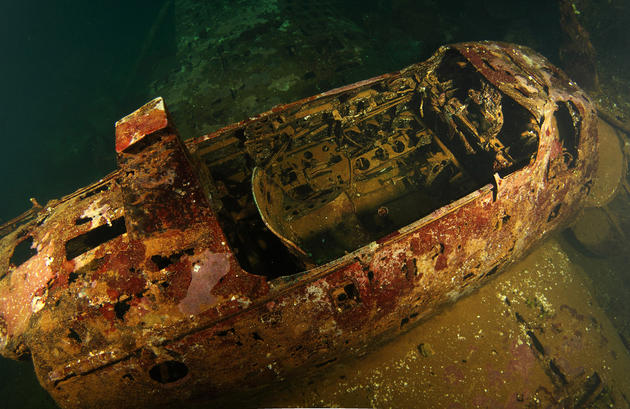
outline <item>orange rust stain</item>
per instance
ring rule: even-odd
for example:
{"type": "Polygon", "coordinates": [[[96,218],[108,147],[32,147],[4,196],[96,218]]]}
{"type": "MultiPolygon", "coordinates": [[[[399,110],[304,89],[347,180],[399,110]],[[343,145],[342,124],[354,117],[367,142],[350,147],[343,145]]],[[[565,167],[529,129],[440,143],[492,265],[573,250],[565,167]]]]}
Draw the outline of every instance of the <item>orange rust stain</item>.
{"type": "Polygon", "coordinates": [[[32,314],[32,303],[33,299],[38,293],[42,295],[48,283],[55,275],[51,268],[45,264],[45,258],[46,250],[43,250],[38,256],[34,257],[22,264],[18,270],[14,271],[10,278],[10,290],[7,296],[0,297],[0,316],[4,317],[7,329],[7,334],[11,336],[22,332],[26,327],[32,314]]]}
{"type": "Polygon", "coordinates": [[[62,265],[63,270],[64,270],[69,273],[74,271],[75,269],[75,264],[74,260],[65,260],[62,265]]]}
{"type": "Polygon", "coordinates": [[[69,283],[69,272],[62,270],[57,273],[56,277],[52,282],[50,288],[52,290],[62,289],[67,287],[69,283]]]}

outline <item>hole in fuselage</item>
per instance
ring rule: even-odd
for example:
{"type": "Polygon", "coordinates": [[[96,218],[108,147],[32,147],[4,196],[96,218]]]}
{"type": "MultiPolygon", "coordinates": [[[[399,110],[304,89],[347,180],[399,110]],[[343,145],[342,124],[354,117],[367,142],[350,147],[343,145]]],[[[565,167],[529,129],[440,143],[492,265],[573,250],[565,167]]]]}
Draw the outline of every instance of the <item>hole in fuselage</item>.
{"type": "Polygon", "coordinates": [[[29,236],[23,240],[15,246],[13,253],[10,259],[10,264],[16,267],[18,267],[24,263],[37,254],[37,249],[33,248],[33,237],[29,236]]]}
{"type": "Polygon", "coordinates": [[[188,249],[166,256],[158,255],[154,255],[150,257],[151,261],[156,265],[159,270],[166,268],[171,265],[178,262],[184,254],[190,255],[194,255],[194,249],[190,248],[192,249],[188,249]]]}
{"type": "Polygon", "coordinates": [[[149,370],[149,374],[152,379],[160,383],[165,384],[174,382],[179,380],[185,377],[188,373],[188,367],[184,363],[177,361],[165,361],[154,366],[149,370]]]}
{"type": "Polygon", "coordinates": [[[75,221],[75,225],[81,225],[86,223],[91,222],[92,219],[89,217],[80,217],[82,218],[77,218],[75,221]]]}
{"type": "Polygon", "coordinates": [[[111,224],[104,224],[67,241],[65,246],[66,254],[66,259],[70,260],[111,240],[125,233],[126,233],[125,221],[123,217],[111,221],[111,224]]]}
{"type": "Polygon", "coordinates": [[[562,152],[565,165],[570,169],[574,167],[578,158],[579,128],[580,129],[581,118],[575,106],[570,101],[558,103],[558,108],[554,115],[555,115],[558,131],[559,139],[562,145],[562,152]]]}

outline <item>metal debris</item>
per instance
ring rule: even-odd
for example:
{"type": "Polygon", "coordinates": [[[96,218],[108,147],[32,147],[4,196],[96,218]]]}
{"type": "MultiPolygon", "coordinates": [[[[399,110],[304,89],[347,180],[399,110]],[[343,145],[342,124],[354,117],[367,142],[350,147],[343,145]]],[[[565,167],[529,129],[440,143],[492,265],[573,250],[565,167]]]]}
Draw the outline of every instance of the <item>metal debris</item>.
{"type": "Polygon", "coordinates": [[[582,206],[596,167],[596,116],[589,100],[566,76],[529,48],[499,43],[470,43],[441,47],[429,61],[292,103],[185,143],[180,140],[160,97],[115,124],[119,169],[102,180],[0,227],[0,343],[2,355],[17,358],[30,353],[41,383],[62,407],[154,407],[268,384],[299,373],[325,367],[343,356],[360,354],[373,343],[396,335],[448,302],[452,302],[503,269],[553,229],[565,225],[582,206]]]}

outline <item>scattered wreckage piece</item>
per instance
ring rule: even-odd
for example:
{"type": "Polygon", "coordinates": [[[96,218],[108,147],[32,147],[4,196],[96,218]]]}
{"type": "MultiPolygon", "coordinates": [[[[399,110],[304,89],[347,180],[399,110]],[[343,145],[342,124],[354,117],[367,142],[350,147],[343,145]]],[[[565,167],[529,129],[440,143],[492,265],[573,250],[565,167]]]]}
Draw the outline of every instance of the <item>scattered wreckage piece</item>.
{"type": "Polygon", "coordinates": [[[185,143],[179,137],[160,97],[115,124],[119,169],[98,182],[11,222],[0,242],[0,346],[3,356],[17,358],[30,353],[40,382],[62,407],[155,407],[191,399],[216,396],[237,389],[256,388],[366,350],[374,342],[391,337],[474,288],[519,257],[548,232],[566,224],[584,204],[596,166],[596,114],[587,96],[559,70],[529,48],[500,43],[466,43],[442,47],[424,63],[292,103],[185,143]]]}

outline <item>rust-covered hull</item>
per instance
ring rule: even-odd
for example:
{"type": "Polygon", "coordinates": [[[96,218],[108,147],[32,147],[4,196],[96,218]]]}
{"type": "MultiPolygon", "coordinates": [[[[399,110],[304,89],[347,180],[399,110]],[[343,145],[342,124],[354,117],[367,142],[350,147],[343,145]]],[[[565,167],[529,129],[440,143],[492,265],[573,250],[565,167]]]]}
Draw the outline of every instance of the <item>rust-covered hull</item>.
{"type": "Polygon", "coordinates": [[[183,144],[159,98],[117,123],[115,137],[120,169],[93,185],[28,213],[3,227],[0,248],[0,343],[3,355],[16,358],[30,352],[40,381],[62,407],[153,407],[201,397],[212,397],[241,388],[258,387],[365,350],[372,342],[390,337],[477,286],[523,254],[548,232],[566,224],[581,206],[588,193],[595,166],[596,133],[595,112],[586,96],[561,72],[532,50],[507,44],[473,43],[443,47],[425,63],[280,107],[183,144]]]}

